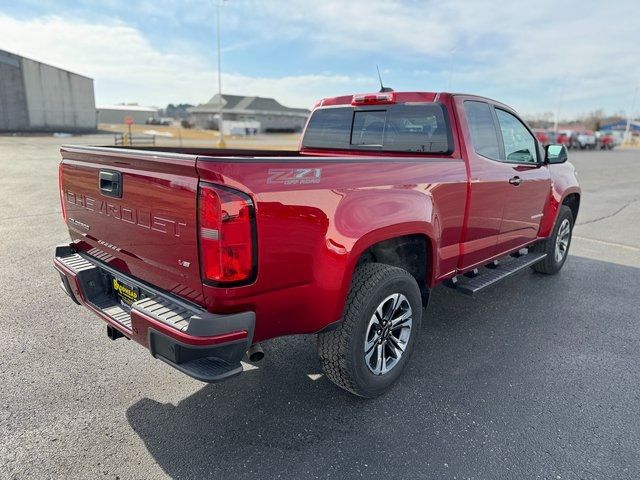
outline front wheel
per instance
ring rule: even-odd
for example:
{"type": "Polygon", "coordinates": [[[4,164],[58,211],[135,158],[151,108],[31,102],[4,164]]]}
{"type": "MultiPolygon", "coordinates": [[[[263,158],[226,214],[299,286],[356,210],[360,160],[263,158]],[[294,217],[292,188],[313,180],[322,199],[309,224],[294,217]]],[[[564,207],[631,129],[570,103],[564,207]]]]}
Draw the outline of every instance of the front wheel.
{"type": "Polygon", "coordinates": [[[355,271],[341,324],[336,329],[318,334],[318,350],[324,373],[337,385],[359,396],[371,398],[378,396],[391,386],[401,374],[412,353],[420,327],[422,312],[422,304],[420,290],[414,277],[403,269],[379,263],[369,263],[358,267],[355,271]]]}
{"type": "Polygon", "coordinates": [[[555,225],[551,236],[545,240],[538,243],[532,249],[533,251],[547,253],[546,258],[532,267],[535,271],[546,274],[555,274],[562,268],[567,258],[572,236],[574,220],[572,211],[568,206],[562,205],[555,225]]]}

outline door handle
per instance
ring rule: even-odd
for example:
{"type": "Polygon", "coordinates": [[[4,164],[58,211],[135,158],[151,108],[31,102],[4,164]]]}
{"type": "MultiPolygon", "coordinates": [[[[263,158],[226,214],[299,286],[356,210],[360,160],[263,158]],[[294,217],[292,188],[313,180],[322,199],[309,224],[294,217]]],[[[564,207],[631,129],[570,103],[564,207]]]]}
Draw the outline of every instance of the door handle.
{"type": "Polygon", "coordinates": [[[106,196],[118,198],[122,198],[122,178],[120,172],[113,171],[109,171],[101,170],[99,173],[99,185],[100,193],[106,196]]]}
{"type": "Polygon", "coordinates": [[[509,183],[512,185],[517,186],[521,184],[523,180],[518,176],[515,176],[509,179],[509,183]]]}

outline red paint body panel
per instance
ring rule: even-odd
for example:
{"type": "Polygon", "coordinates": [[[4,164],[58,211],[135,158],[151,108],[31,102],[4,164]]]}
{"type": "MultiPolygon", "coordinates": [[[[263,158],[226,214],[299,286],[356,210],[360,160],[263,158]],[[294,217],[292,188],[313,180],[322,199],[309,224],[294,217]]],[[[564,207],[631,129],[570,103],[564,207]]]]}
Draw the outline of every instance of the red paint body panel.
{"type": "MultiPolygon", "coordinates": [[[[451,124],[452,149],[449,155],[302,149],[299,153],[222,151],[182,148],[179,153],[84,147],[64,147],[62,188],[71,236],[77,247],[117,269],[198,304],[215,313],[256,312],[254,342],[288,334],[317,332],[340,319],[356,262],[366,249],[381,241],[405,235],[424,235],[428,246],[427,287],[550,235],[560,205],[567,194],[580,193],[572,165],[516,165],[488,159],[474,152],[463,106],[464,100],[480,97],[398,92],[395,102],[440,102],[446,107],[451,124]],[[257,275],[251,284],[231,287],[215,286],[201,279],[198,256],[197,191],[199,181],[222,185],[248,194],[255,208],[257,275]],[[114,170],[122,173],[124,190],[121,200],[101,196],[98,187],[98,170],[114,170]],[[508,182],[515,174],[525,181],[517,187],[508,182]]],[[[352,95],[322,100],[318,108],[352,104],[352,95]]],[[[150,326],[152,320],[136,313],[131,320],[140,332],[150,326]]],[[[146,332],[135,339],[145,345],[146,332]]],[[[507,106],[481,99],[510,111],[507,106]]]]}
{"type": "Polygon", "coordinates": [[[541,220],[538,236],[540,238],[548,237],[551,233],[559,212],[559,208],[562,204],[564,199],[571,195],[581,195],[581,190],[576,177],[576,172],[574,166],[569,162],[551,166],[551,193],[547,198],[543,216],[541,220]]]}
{"type": "Polygon", "coordinates": [[[246,310],[255,311],[258,319],[255,334],[256,340],[289,333],[313,333],[340,318],[354,263],[361,252],[371,245],[385,239],[407,234],[420,234],[436,241],[434,264],[436,277],[455,272],[467,186],[465,166],[461,159],[446,158],[434,159],[421,158],[381,161],[374,159],[345,158],[330,163],[316,157],[300,160],[272,159],[238,164],[230,163],[223,159],[198,158],[198,174],[203,181],[219,183],[249,193],[256,203],[258,250],[258,273],[256,281],[251,285],[226,289],[204,286],[207,310],[224,313],[246,310]],[[270,171],[283,168],[283,161],[289,169],[320,169],[321,176],[319,184],[301,185],[269,183],[270,171]],[[441,180],[436,184],[429,182],[435,175],[441,180]]]}

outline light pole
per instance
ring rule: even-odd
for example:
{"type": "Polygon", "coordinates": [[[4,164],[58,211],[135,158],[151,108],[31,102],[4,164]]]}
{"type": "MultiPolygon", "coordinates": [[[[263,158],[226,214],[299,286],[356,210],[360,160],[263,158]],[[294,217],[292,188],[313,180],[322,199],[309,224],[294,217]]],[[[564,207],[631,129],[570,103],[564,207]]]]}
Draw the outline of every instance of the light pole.
{"type": "Polygon", "coordinates": [[[450,51],[449,66],[448,87],[449,92],[451,92],[452,84],[453,63],[454,59],[454,55],[456,51],[456,47],[454,46],[450,51]]]}
{"type": "Polygon", "coordinates": [[[219,135],[218,148],[226,148],[226,144],[224,140],[223,115],[223,101],[222,92],[221,69],[221,53],[220,30],[220,10],[224,0],[216,2],[216,23],[217,27],[216,31],[217,41],[217,58],[218,80],[218,116],[219,114],[218,123],[219,135]]]}
{"type": "Polygon", "coordinates": [[[566,76],[562,78],[558,94],[558,98],[554,118],[554,131],[557,139],[558,132],[559,119],[562,107],[563,98],[566,79],[566,76]]]}
{"type": "Polygon", "coordinates": [[[632,102],[630,111],[627,117],[627,122],[624,137],[624,141],[629,143],[631,140],[630,129],[633,118],[635,107],[638,91],[640,87],[636,86],[632,102]]]}

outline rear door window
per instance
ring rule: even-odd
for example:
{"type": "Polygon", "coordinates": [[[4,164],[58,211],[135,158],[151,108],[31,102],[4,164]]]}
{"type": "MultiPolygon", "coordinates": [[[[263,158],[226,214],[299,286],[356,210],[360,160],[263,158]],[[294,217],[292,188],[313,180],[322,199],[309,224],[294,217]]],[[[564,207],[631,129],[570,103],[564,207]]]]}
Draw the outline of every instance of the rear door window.
{"type": "Polygon", "coordinates": [[[453,149],[449,123],[444,107],[439,103],[431,104],[404,105],[393,105],[367,108],[341,107],[318,109],[311,115],[302,143],[303,147],[325,149],[364,150],[399,152],[450,153],[453,149]]]}

